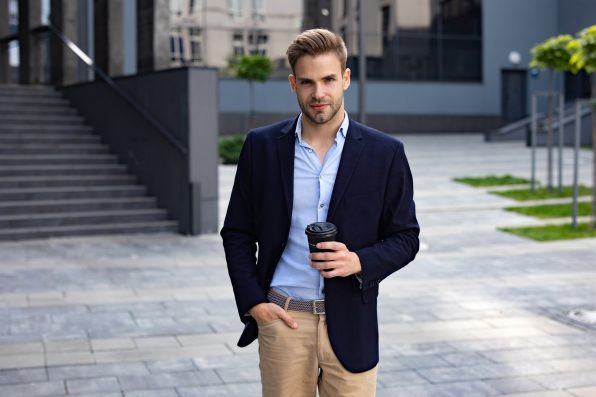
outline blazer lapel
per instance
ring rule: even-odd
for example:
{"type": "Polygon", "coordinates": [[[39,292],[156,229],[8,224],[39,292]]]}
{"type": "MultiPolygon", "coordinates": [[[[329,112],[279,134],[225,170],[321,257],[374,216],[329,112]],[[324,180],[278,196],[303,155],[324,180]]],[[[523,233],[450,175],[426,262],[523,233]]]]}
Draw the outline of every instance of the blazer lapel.
{"type": "Polygon", "coordinates": [[[282,186],[285,200],[288,217],[288,219],[291,219],[292,208],[293,204],[293,185],[294,163],[295,132],[296,124],[298,117],[292,122],[288,123],[281,131],[280,135],[277,139],[277,150],[280,169],[282,186]]]}
{"type": "Polygon", "coordinates": [[[350,119],[350,123],[346,137],[334,186],[327,218],[329,220],[333,219],[334,213],[347,187],[354,170],[361,156],[365,144],[359,127],[355,122],[350,119]]]}

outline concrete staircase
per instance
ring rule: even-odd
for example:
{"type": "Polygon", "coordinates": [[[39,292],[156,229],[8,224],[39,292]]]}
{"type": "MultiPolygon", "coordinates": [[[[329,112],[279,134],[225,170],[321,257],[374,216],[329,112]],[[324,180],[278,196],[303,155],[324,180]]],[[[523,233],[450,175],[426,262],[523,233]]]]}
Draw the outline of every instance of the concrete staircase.
{"type": "Polygon", "coordinates": [[[156,199],[148,196],[146,188],[138,184],[135,176],[129,174],[125,165],[119,164],[117,158],[77,113],[67,100],[50,86],[32,86],[0,85],[0,241],[67,236],[126,233],[175,232],[178,227],[177,222],[169,220],[166,211],[157,207],[156,199]]]}

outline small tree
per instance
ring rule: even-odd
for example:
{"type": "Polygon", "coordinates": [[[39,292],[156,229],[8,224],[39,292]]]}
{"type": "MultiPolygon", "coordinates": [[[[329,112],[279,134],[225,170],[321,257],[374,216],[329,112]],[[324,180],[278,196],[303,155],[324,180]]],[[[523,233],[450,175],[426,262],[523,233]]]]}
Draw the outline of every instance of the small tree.
{"type": "Polygon", "coordinates": [[[532,59],[530,63],[530,67],[536,67],[549,70],[548,86],[547,121],[547,135],[546,139],[547,149],[547,185],[549,190],[552,190],[553,182],[553,163],[552,159],[553,143],[552,118],[553,108],[553,91],[554,71],[566,71],[571,69],[570,59],[572,55],[572,50],[569,44],[574,41],[572,35],[561,35],[550,38],[543,42],[538,44],[532,48],[532,59]]]}
{"type": "Polygon", "coordinates": [[[250,104],[249,106],[251,119],[254,113],[254,82],[257,81],[263,82],[267,80],[273,70],[272,62],[268,57],[260,55],[244,55],[234,60],[232,67],[235,71],[238,78],[249,80],[250,94],[250,104]]]}
{"type": "Polygon", "coordinates": [[[592,140],[593,162],[592,176],[593,178],[592,189],[593,193],[592,202],[593,228],[596,228],[596,24],[579,32],[577,40],[570,44],[570,47],[574,52],[570,60],[570,64],[576,70],[584,70],[590,75],[591,87],[591,98],[592,110],[591,114],[592,124],[592,140]]]}

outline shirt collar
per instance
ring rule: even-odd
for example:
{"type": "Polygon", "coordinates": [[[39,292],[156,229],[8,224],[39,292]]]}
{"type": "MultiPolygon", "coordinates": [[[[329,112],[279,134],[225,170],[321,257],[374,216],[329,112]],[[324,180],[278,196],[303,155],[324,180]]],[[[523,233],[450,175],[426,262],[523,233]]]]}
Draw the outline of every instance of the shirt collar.
{"type": "MultiPolygon", "coordinates": [[[[345,140],[349,126],[349,119],[348,115],[346,111],[344,111],[344,117],[339,129],[337,133],[336,139],[341,133],[341,135],[345,140]]],[[[298,118],[296,126],[295,135],[298,139],[301,144],[303,144],[301,132],[302,132],[302,114],[301,112],[298,118]]]]}

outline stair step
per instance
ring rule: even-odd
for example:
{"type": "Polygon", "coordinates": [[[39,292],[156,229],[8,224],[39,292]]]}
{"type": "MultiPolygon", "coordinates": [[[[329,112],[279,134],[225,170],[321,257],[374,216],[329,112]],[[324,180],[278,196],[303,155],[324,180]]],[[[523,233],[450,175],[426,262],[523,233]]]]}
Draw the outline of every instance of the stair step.
{"type": "Polygon", "coordinates": [[[65,125],[85,125],[85,120],[80,116],[75,114],[71,115],[65,115],[43,114],[30,114],[14,113],[3,115],[0,119],[0,126],[9,125],[44,125],[48,124],[65,125]]]}
{"type": "Polygon", "coordinates": [[[122,175],[101,175],[97,176],[93,175],[77,176],[32,176],[10,177],[0,177],[0,189],[32,188],[39,187],[63,187],[86,186],[98,186],[115,185],[136,184],[136,177],[132,175],[124,174],[122,175]]]}
{"type": "Polygon", "coordinates": [[[57,92],[54,86],[39,84],[8,84],[0,84],[0,90],[12,90],[26,92],[57,92]]]}
{"type": "Polygon", "coordinates": [[[22,98],[63,98],[62,93],[54,90],[31,90],[11,89],[7,89],[0,86],[0,98],[13,98],[17,97],[22,98]]]}
{"type": "Polygon", "coordinates": [[[31,154],[84,154],[82,153],[94,154],[109,153],[109,147],[102,144],[64,144],[42,145],[28,145],[24,144],[22,145],[0,145],[0,156],[4,154],[28,155],[31,154]]]}
{"type": "Polygon", "coordinates": [[[114,164],[118,163],[117,156],[112,154],[65,154],[61,155],[51,154],[0,154],[0,166],[19,165],[44,165],[89,164],[114,164]]]}
{"type": "Polygon", "coordinates": [[[156,199],[151,197],[126,197],[122,198],[77,199],[44,200],[32,201],[23,202],[21,201],[0,202],[0,216],[5,215],[18,215],[29,214],[52,213],[79,212],[118,211],[124,210],[151,209],[155,209],[157,205],[156,199]]]}
{"type": "Polygon", "coordinates": [[[161,209],[139,209],[137,210],[123,210],[103,211],[75,212],[71,213],[67,212],[39,214],[0,215],[0,229],[15,228],[24,228],[54,226],[79,225],[114,223],[137,222],[146,222],[167,220],[167,213],[161,209]]]}
{"type": "Polygon", "coordinates": [[[38,176],[77,175],[113,175],[126,174],[128,168],[124,165],[118,164],[82,165],[76,164],[74,165],[43,165],[45,166],[34,165],[3,166],[0,170],[0,177],[38,176]]]}
{"type": "Polygon", "coordinates": [[[106,185],[104,186],[90,186],[68,187],[44,187],[16,188],[0,189],[0,201],[27,201],[57,200],[68,199],[93,199],[112,198],[135,197],[144,197],[147,193],[147,188],[141,185],[106,185]]]}
{"type": "Polygon", "coordinates": [[[50,145],[75,144],[101,143],[101,139],[100,136],[91,134],[59,134],[55,133],[49,134],[36,134],[26,133],[22,134],[8,133],[0,133],[0,145],[30,145],[34,144],[37,145],[46,144],[50,145]]]}
{"type": "Polygon", "coordinates": [[[4,124],[0,125],[0,134],[14,132],[12,133],[23,132],[33,132],[37,133],[46,132],[62,132],[60,133],[68,132],[89,133],[93,131],[92,127],[87,125],[77,125],[59,124],[53,123],[51,124],[38,125],[16,124],[4,124]]]}
{"type": "Polygon", "coordinates": [[[49,97],[39,96],[0,96],[0,104],[22,104],[39,106],[54,105],[63,105],[70,106],[70,102],[65,98],[61,96],[49,97]]]}
{"type": "Polygon", "coordinates": [[[46,227],[24,228],[5,230],[0,230],[0,241],[8,241],[36,239],[58,237],[84,236],[101,235],[125,234],[164,233],[176,233],[178,229],[178,225],[176,221],[156,221],[154,222],[144,222],[114,223],[91,225],[58,226],[46,227]]]}
{"type": "Polygon", "coordinates": [[[23,106],[14,105],[0,104],[0,116],[9,115],[19,114],[26,115],[74,115],[78,114],[77,109],[67,106],[45,106],[41,107],[37,106],[23,106]]]}

